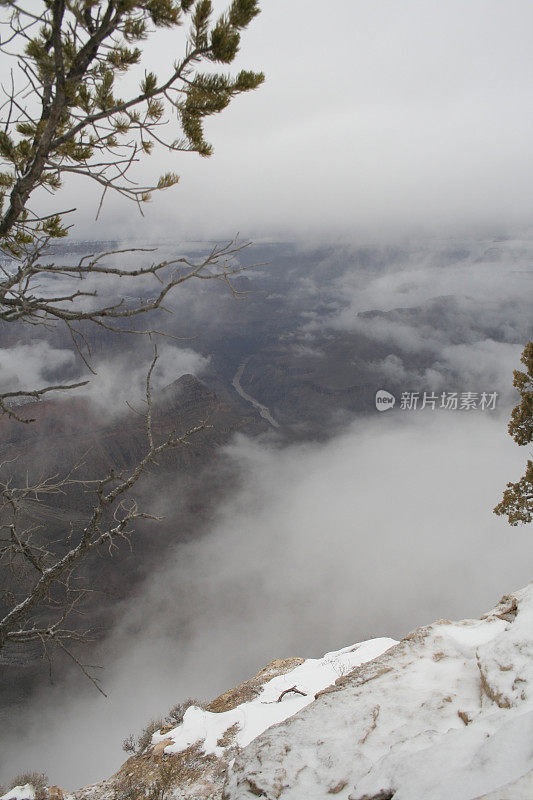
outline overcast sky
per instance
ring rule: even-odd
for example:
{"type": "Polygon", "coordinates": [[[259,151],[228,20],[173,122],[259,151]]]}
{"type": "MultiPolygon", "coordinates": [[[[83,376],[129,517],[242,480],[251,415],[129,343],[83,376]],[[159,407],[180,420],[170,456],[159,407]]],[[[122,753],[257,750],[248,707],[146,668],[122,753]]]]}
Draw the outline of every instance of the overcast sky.
{"type": "MultiPolygon", "coordinates": [[[[248,236],[351,235],[369,231],[385,235],[406,229],[484,225],[494,228],[529,222],[533,198],[533,49],[531,45],[533,6],[526,0],[447,0],[442,4],[415,0],[336,0],[331,5],[313,0],[268,0],[244,37],[238,66],[264,69],[268,82],[256,92],[240,98],[218,118],[207,121],[208,138],[215,144],[215,155],[207,160],[188,154],[165,156],[165,167],[181,173],[181,184],[153,201],[142,227],[132,205],[111,201],[99,227],[92,228],[94,205],[83,221],[83,232],[119,230],[139,235],[210,236],[239,231],[248,236]]],[[[161,73],[181,48],[182,34],[166,34],[148,46],[145,64],[161,73]]],[[[150,161],[148,175],[164,165],[150,161]]]]}

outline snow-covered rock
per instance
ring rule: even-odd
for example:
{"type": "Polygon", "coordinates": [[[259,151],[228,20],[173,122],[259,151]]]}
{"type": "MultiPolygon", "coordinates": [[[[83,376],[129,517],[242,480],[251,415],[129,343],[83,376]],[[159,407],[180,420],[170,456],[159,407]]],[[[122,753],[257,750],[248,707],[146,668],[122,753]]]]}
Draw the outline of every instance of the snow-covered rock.
{"type": "Polygon", "coordinates": [[[24,785],[16,786],[11,789],[5,794],[0,797],[0,800],[34,800],[35,796],[35,790],[32,784],[26,784],[24,785]]]}
{"type": "Polygon", "coordinates": [[[440,621],[414,632],[380,656],[337,679],[334,685],[317,693],[317,699],[282,722],[269,728],[238,753],[229,773],[223,795],[225,800],[294,800],[326,798],[333,795],[344,800],[508,800],[533,797],[533,585],[504,598],[498,606],[480,620],[440,621]]]}
{"type": "MultiPolygon", "coordinates": [[[[377,639],[347,647],[318,659],[293,658],[272,662],[253,678],[226,692],[204,708],[190,706],[179,724],[169,725],[153,735],[150,746],[127,760],[115,776],[74,793],[68,800],[130,800],[141,796],[164,797],[168,800],[323,800],[333,796],[347,800],[533,800],[533,584],[503,600],[480,620],[441,621],[417,630],[398,643],[390,639],[377,639]]],[[[23,796],[6,797],[0,800],[32,800],[23,796]]]]}
{"type": "Polygon", "coordinates": [[[307,659],[288,672],[276,676],[265,682],[253,698],[225,711],[216,713],[193,706],[186,710],[182,723],[170,730],[153,735],[153,744],[168,740],[163,753],[178,753],[195,744],[199,745],[204,753],[219,757],[223,756],[229,742],[239,748],[243,748],[267,729],[295,714],[315,700],[315,694],[333,684],[337,678],[380,655],[395,644],[395,640],[380,638],[349,646],[339,651],[328,653],[321,659],[307,659]]]}
{"type": "Polygon", "coordinates": [[[130,757],[116,774],[107,780],[74,792],[74,800],[127,800],[145,794],[170,797],[169,790],[175,800],[217,800],[221,795],[228,768],[239,751],[270,727],[286,719],[314,701],[316,693],[334,684],[335,680],[364,663],[380,655],[397,643],[394,639],[379,638],[347,647],[318,659],[291,658],[274,661],[248,681],[226,692],[204,708],[192,706],[187,709],[180,724],[168,726],[153,734],[151,744],[143,752],[130,757]]]}
{"type": "Polygon", "coordinates": [[[512,782],[502,787],[495,791],[477,798],[475,800],[532,800],[533,796],[533,771],[512,782]]]}

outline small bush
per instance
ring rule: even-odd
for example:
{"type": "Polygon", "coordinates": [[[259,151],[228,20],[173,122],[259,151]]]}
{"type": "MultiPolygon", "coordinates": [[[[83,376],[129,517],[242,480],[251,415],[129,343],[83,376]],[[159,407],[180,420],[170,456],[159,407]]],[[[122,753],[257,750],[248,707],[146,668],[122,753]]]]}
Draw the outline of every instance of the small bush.
{"type": "Polygon", "coordinates": [[[9,789],[12,789],[17,786],[23,786],[29,784],[34,788],[36,800],[45,800],[46,796],[46,788],[49,782],[47,775],[44,773],[39,773],[35,771],[29,771],[18,774],[10,783],[9,789]]]}
{"type": "Polygon", "coordinates": [[[206,705],[197,699],[189,698],[180,703],[179,703],[172,707],[165,718],[165,723],[168,725],[173,725],[177,726],[183,722],[183,718],[186,711],[190,706],[195,706],[203,709],[206,705]]]}
{"type": "Polygon", "coordinates": [[[187,709],[192,706],[196,706],[200,708],[205,708],[205,703],[197,699],[189,698],[171,708],[164,720],[160,718],[153,719],[146,725],[139,736],[131,734],[122,741],[122,750],[127,753],[140,754],[150,745],[153,733],[165,726],[165,725],[174,727],[182,723],[184,715],[187,709]]]}
{"type": "Polygon", "coordinates": [[[137,739],[137,752],[140,753],[151,744],[152,735],[163,726],[164,722],[160,717],[156,719],[153,719],[146,725],[137,739]]]}
{"type": "Polygon", "coordinates": [[[122,743],[122,747],[123,751],[128,752],[135,753],[136,749],[135,737],[133,734],[129,734],[129,736],[124,739],[122,743]]]}
{"type": "Polygon", "coordinates": [[[123,740],[122,749],[126,752],[130,752],[138,754],[142,753],[151,743],[152,735],[164,725],[163,719],[159,718],[151,720],[143,729],[139,736],[137,738],[132,734],[131,734],[123,740]]]}

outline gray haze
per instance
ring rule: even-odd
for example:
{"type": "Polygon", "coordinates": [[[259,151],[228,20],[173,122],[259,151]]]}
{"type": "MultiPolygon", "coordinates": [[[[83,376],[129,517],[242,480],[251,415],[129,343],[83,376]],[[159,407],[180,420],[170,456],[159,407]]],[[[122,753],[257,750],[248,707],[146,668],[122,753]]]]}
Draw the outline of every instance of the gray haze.
{"type": "MultiPolygon", "coordinates": [[[[532,79],[533,55],[529,36],[533,25],[533,6],[526,0],[506,4],[495,0],[448,0],[440,4],[417,0],[338,0],[329,5],[313,0],[269,0],[245,34],[237,68],[262,68],[268,82],[255,93],[241,97],[219,117],[208,120],[207,131],[216,153],[210,160],[187,154],[157,154],[138,170],[143,180],[172,168],[181,175],[181,184],[153,199],[142,221],[131,203],[109,198],[100,222],[94,224],[98,192],[90,193],[87,183],[73,185],[70,198],[63,194],[65,206],[86,197],[77,221],[88,235],[164,236],[211,237],[241,232],[249,236],[358,237],[368,232],[382,237],[406,229],[500,227],[529,220],[533,197],[532,79]]],[[[145,66],[165,73],[176,51],[183,47],[183,33],[165,33],[147,46],[145,66]]]]}
{"type": "MultiPolygon", "coordinates": [[[[239,489],[219,507],[206,537],[178,549],[148,581],[143,592],[125,607],[121,622],[97,659],[107,665],[102,677],[109,697],[106,701],[77,675],[69,686],[50,687],[10,721],[8,741],[2,743],[6,774],[27,767],[46,770],[52,781],[72,787],[107,776],[125,758],[119,747],[123,737],[186,696],[210,697],[250,676],[272,658],[297,655],[316,656],[364,638],[385,635],[401,636],[414,627],[440,617],[457,618],[479,615],[507,592],[530,581],[531,531],[511,528],[490,512],[507,480],[519,476],[524,458],[506,434],[503,418],[431,413],[424,415],[381,415],[370,422],[356,422],[331,442],[279,448],[276,444],[238,439],[227,453],[241,475],[239,489]]],[[[169,502],[163,487],[156,502],[169,502]]]]}
{"type": "MultiPolygon", "coordinates": [[[[281,311],[289,326],[281,341],[288,358],[322,360],[329,341],[358,334],[383,347],[383,357],[367,365],[368,371],[408,390],[416,387],[501,392],[497,412],[391,412],[358,419],[344,415],[342,431],[328,442],[286,445],[274,434],[251,441],[241,437],[227,448],[225,458],[237,475],[237,486],[218,506],[193,543],[179,546],[149,578],[144,588],[124,606],[112,635],[90,659],[105,666],[101,679],[109,696],[106,701],[77,673],[55,687],[46,687],[3,726],[1,780],[27,767],[45,770],[52,781],[72,788],[110,774],[122,761],[121,739],[187,696],[211,697],[245,679],[271,659],[293,655],[316,656],[364,638],[385,635],[399,636],[435,618],[474,616],[489,608],[503,594],[530,581],[531,531],[512,528],[491,513],[506,482],[521,476],[526,455],[506,434],[506,421],[516,395],[509,389],[524,341],[530,336],[531,236],[503,240],[416,240],[393,251],[374,250],[375,266],[367,266],[350,248],[335,250],[307,264],[305,247],[296,251],[281,285],[261,303],[252,307],[254,293],[241,305],[212,285],[188,286],[172,300],[176,325],[223,326],[235,314],[254,309],[249,326],[281,311]]],[[[103,386],[106,405],[113,407],[113,378],[119,375],[118,397],[140,390],[142,358],[131,371],[131,353],[124,364],[115,359],[103,364],[93,390],[96,401],[103,386]]],[[[209,365],[194,339],[162,346],[161,380],[170,381],[180,370],[204,371],[209,365]]],[[[179,479],[176,486],[151,480],[148,511],[168,513],[182,500],[179,479]]],[[[35,351],[54,368],[68,362],[67,350],[35,351]]],[[[265,287],[269,269],[257,271],[251,281],[265,287]]],[[[5,351],[5,369],[14,363],[8,356],[23,355],[22,350],[5,351]]],[[[39,369],[39,359],[27,361],[29,371],[39,369]]]]}
{"type": "MultiPolygon", "coordinates": [[[[86,371],[77,377],[90,378],[89,385],[78,390],[75,397],[87,397],[109,418],[128,411],[128,404],[137,404],[145,398],[147,365],[151,362],[149,356],[139,362],[120,354],[115,356],[93,360],[92,366],[96,374],[87,376],[86,371]]],[[[43,341],[36,341],[29,345],[16,345],[0,349],[0,386],[7,391],[44,386],[57,369],[74,364],[75,356],[72,350],[55,348],[43,341]]],[[[209,360],[189,348],[173,346],[164,341],[158,349],[158,365],[152,384],[155,390],[165,387],[185,373],[193,373],[200,377],[209,360]]],[[[64,395],[62,399],[70,399],[71,395],[64,395]]]]}

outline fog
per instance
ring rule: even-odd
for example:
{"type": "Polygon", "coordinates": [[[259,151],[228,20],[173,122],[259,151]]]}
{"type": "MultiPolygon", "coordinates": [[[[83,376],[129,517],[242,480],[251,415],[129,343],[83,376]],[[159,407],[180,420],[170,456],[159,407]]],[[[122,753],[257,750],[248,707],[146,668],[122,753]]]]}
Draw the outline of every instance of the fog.
{"type": "Polygon", "coordinates": [[[10,347],[4,347],[0,349],[0,363],[1,385],[2,391],[16,391],[46,385],[49,379],[53,377],[55,371],[71,364],[75,361],[74,353],[70,350],[55,348],[45,341],[37,341],[32,344],[20,344],[10,347]]]}
{"type": "Polygon", "coordinates": [[[511,529],[491,512],[506,481],[518,477],[523,466],[522,455],[506,434],[502,417],[440,412],[413,414],[401,411],[354,423],[342,435],[327,443],[282,447],[278,444],[237,439],[226,454],[240,475],[239,486],[217,510],[205,536],[166,555],[164,565],[148,579],[143,591],[126,605],[119,624],[97,657],[106,666],[100,675],[109,699],[104,699],[78,674],[68,684],[44,688],[29,708],[21,707],[9,724],[9,735],[2,745],[3,773],[12,775],[19,768],[45,769],[52,781],[72,788],[108,775],[125,759],[119,745],[124,737],[187,696],[210,698],[251,675],[269,661],[283,656],[316,656],[364,638],[385,635],[399,636],[438,617],[459,618],[478,615],[495,604],[501,595],[530,581],[531,533],[526,529],[511,529]]]}
{"type": "MultiPolygon", "coordinates": [[[[150,360],[146,357],[135,363],[139,353],[133,352],[128,359],[121,354],[111,358],[97,360],[92,365],[96,375],[92,376],[88,386],[83,388],[76,396],[86,396],[106,418],[113,418],[127,412],[133,405],[142,410],[146,395],[146,381],[150,360]]],[[[167,386],[186,373],[193,373],[199,378],[210,361],[190,348],[174,346],[164,341],[159,345],[157,366],[151,381],[153,390],[157,391],[167,386]]]]}
{"type": "MultiPolygon", "coordinates": [[[[128,410],[128,404],[137,404],[146,397],[146,377],[150,362],[150,355],[144,347],[140,364],[138,352],[93,360],[91,364],[94,375],[84,369],[83,374],[77,376],[89,382],[76,392],[76,397],[87,397],[97,408],[100,413],[112,419],[128,410]]],[[[55,348],[44,341],[35,340],[32,344],[17,345],[0,349],[1,387],[6,391],[34,389],[49,384],[57,370],[75,366],[75,354],[72,350],[55,348]]],[[[158,348],[158,360],[152,383],[153,388],[157,390],[165,387],[185,373],[193,373],[199,377],[210,361],[190,348],[174,346],[164,341],[158,348]]],[[[67,400],[71,395],[63,395],[67,400]]]]}
{"type": "MultiPolygon", "coordinates": [[[[251,440],[238,436],[225,450],[218,479],[233,475],[227,494],[195,532],[195,541],[162,553],[160,565],[118,612],[118,621],[107,640],[89,653],[108,697],[104,700],[81,674],[74,673],[54,686],[42,686],[28,704],[3,712],[0,771],[3,782],[24,768],[45,770],[52,782],[72,788],[106,777],[124,760],[121,740],[187,696],[209,698],[247,678],[272,659],[287,656],[316,656],[364,638],[384,635],[398,637],[439,617],[476,616],[488,609],[504,594],[530,581],[531,531],[511,528],[492,513],[506,483],[521,476],[526,457],[505,432],[508,414],[517,397],[510,387],[523,344],[530,334],[531,236],[523,238],[413,241],[392,252],[370,251],[377,265],[370,268],[360,252],[346,247],[301,263],[309,248],[297,248],[272,312],[252,306],[259,318],[211,284],[190,285],[170,303],[178,328],[227,325],[229,315],[242,313],[251,334],[272,313],[279,313],[288,353],[321,361],[324,347],[338,336],[357,334],[384,346],[385,356],[365,366],[393,385],[409,389],[498,391],[497,411],[401,411],[355,417],[344,413],[342,431],[329,441],[286,444],[276,432],[251,440]]],[[[87,392],[102,409],[113,414],[141,394],[150,348],[145,346],[94,358],[98,373],[87,392]]],[[[52,370],[72,366],[68,352],[42,343],[31,348],[21,344],[2,350],[4,375],[26,381],[46,379],[52,370]]],[[[202,344],[188,338],[184,342],[162,341],[156,387],[162,387],[187,370],[202,376],[211,361],[193,348],[202,344]]],[[[171,514],[175,505],[187,501],[179,481],[164,482],[153,475],[150,481],[149,512],[171,514]]],[[[252,286],[277,286],[266,267],[251,278],[252,286]]],[[[212,484],[206,476],[206,497],[212,484]]]]}

